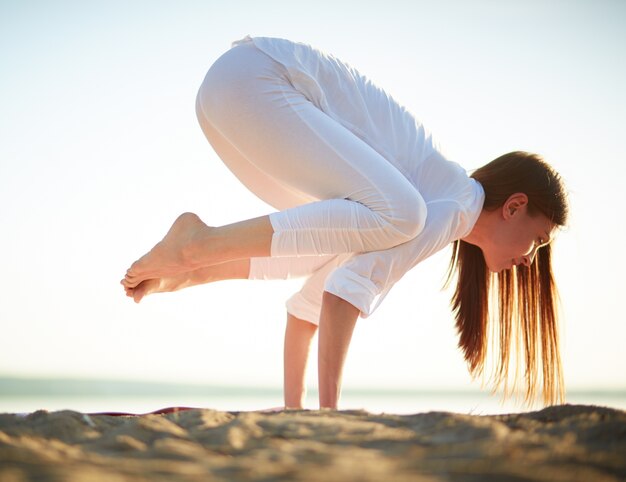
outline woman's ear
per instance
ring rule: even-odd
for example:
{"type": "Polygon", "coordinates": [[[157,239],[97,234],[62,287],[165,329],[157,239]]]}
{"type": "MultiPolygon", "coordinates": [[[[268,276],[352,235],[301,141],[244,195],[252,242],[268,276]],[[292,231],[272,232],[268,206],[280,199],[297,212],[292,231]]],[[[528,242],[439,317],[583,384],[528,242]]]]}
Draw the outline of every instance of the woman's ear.
{"type": "Polygon", "coordinates": [[[508,219],[516,214],[522,208],[528,204],[528,196],[523,193],[516,193],[511,195],[503,205],[502,210],[502,214],[504,219],[508,219]]]}

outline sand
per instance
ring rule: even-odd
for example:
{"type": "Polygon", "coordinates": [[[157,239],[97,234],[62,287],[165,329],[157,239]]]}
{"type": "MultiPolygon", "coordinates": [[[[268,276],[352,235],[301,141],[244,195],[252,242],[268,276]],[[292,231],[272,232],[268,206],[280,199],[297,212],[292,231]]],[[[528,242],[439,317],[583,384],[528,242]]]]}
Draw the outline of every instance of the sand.
{"type": "Polygon", "coordinates": [[[597,482],[626,480],[626,412],[605,407],[578,405],[561,405],[530,413],[482,416],[435,412],[408,415],[372,414],[362,411],[225,412],[195,409],[160,415],[126,416],[89,415],[70,411],[49,412],[41,411],[28,415],[0,414],[0,482],[34,481],[238,481],[501,481],[568,481],[597,482]]]}

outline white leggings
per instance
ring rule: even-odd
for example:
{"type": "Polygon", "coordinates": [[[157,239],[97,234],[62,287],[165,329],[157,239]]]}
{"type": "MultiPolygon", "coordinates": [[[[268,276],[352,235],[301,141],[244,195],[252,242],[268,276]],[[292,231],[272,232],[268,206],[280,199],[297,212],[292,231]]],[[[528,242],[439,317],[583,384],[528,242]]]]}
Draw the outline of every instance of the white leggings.
{"type": "Polygon", "coordinates": [[[250,43],[232,48],[219,58],[209,70],[198,92],[196,110],[203,132],[224,163],[246,187],[264,201],[281,211],[269,215],[274,231],[271,248],[271,257],[282,257],[361,252],[383,250],[411,240],[423,229],[426,216],[426,204],[416,188],[387,160],[346,128],[319,109],[289,82],[285,68],[250,43]]]}

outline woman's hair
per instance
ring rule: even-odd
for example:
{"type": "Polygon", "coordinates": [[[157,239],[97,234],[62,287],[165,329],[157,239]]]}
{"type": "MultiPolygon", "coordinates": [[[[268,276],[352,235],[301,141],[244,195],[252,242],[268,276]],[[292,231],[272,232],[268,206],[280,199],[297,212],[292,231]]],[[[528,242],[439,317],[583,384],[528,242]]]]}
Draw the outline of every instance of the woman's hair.
{"type": "MultiPolygon", "coordinates": [[[[458,239],[454,244],[446,284],[450,283],[456,273],[456,287],[451,303],[455,314],[459,343],[473,379],[484,373],[489,338],[488,331],[491,327],[491,344],[494,351],[496,367],[493,373],[493,393],[504,383],[504,399],[508,395],[509,365],[514,338],[516,360],[512,394],[518,379],[520,341],[523,347],[525,390],[524,402],[528,404],[535,400],[541,375],[543,401],[545,405],[564,402],[565,394],[559,347],[557,316],[558,295],[551,268],[551,248],[549,244],[538,249],[536,256],[530,267],[520,265],[497,273],[490,273],[480,248],[458,239]],[[541,372],[537,365],[541,359],[541,372]]],[[[525,193],[528,197],[528,212],[531,216],[543,214],[559,227],[567,223],[568,209],[567,196],[561,177],[539,155],[518,151],[505,154],[473,172],[471,176],[481,184],[485,193],[484,209],[490,211],[500,208],[513,193],[525,193]]]]}

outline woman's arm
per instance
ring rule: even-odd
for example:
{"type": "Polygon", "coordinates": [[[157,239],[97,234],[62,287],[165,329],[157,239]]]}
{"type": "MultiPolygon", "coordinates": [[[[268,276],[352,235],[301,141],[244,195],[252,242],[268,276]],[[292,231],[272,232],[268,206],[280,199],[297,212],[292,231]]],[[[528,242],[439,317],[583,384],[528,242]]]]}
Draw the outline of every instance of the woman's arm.
{"type": "Polygon", "coordinates": [[[348,302],[328,292],[324,292],[320,320],[318,358],[318,369],[320,408],[329,408],[336,409],[341,391],[342,372],[355,324],[360,312],[357,308],[348,302]]]}
{"type": "Polygon", "coordinates": [[[313,324],[295,317],[294,315],[288,314],[284,343],[284,398],[285,408],[294,409],[302,409],[306,391],[305,381],[306,377],[307,365],[310,349],[312,339],[317,331],[317,326],[313,324]]]}

